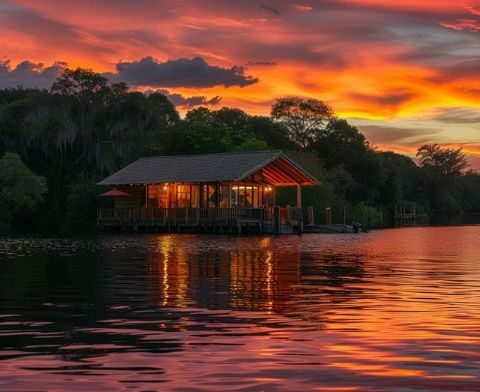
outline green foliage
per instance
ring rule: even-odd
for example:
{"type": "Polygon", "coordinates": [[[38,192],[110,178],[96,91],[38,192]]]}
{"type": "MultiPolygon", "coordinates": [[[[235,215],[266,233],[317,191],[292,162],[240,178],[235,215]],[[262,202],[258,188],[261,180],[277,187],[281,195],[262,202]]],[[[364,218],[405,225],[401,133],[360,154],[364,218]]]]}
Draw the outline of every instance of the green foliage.
{"type": "Polygon", "coordinates": [[[480,206],[480,175],[473,171],[468,171],[464,176],[460,178],[459,183],[459,188],[461,192],[461,207],[463,211],[470,212],[478,212],[478,206],[480,206]]]}
{"type": "Polygon", "coordinates": [[[318,152],[325,164],[326,168],[330,169],[338,165],[343,164],[347,167],[357,165],[357,161],[364,158],[371,150],[364,136],[359,132],[357,128],[349,124],[346,120],[335,118],[328,122],[325,128],[318,132],[315,143],[310,147],[318,152]]]}
{"type": "MultiPolygon", "coordinates": [[[[302,207],[313,207],[315,220],[320,222],[326,208],[332,205],[335,198],[335,188],[327,181],[327,173],[324,168],[321,160],[315,152],[309,151],[288,151],[287,155],[313,175],[321,184],[316,186],[303,187],[301,191],[302,195],[302,207]]],[[[296,187],[286,187],[277,189],[277,204],[282,205],[287,205],[296,206],[296,187]]]]}
{"type": "Polygon", "coordinates": [[[98,191],[95,179],[83,176],[79,176],[76,180],[69,184],[68,189],[67,200],[68,208],[67,208],[64,220],[64,228],[71,230],[83,230],[94,229],[96,224],[96,214],[98,191]]]}
{"type": "Polygon", "coordinates": [[[224,107],[219,110],[212,112],[212,114],[215,120],[222,122],[228,126],[233,130],[237,131],[242,130],[246,128],[249,120],[249,115],[240,109],[224,107]]]}
{"type": "Polygon", "coordinates": [[[17,154],[7,152],[0,160],[0,230],[5,231],[11,228],[12,221],[16,214],[24,210],[33,210],[37,204],[43,201],[47,188],[45,178],[36,175],[25,165],[17,154]]]}
{"type": "Polygon", "coordinates": [[[467,158],[463,152],[461,147],[457,149],[447,148],[443,148],[437,144],[425,144],[420,147],[417,152],[417,156],[420,160],[420,165],[423,167],[431,167],[440,171],[443,175],[450,176],[459,177],[465,169],[469,166],[467,158]]]}
{"type": "Polygon", "coordinates": [[[291,151],[299,149],[299,146],[289,137],[285,127],[281,124],[272,120],[271,118],[263,116],[250,116],[246,124],[245,129],[252,134],[258,139],[264,141],[269,146],[274,149],[286,150],[291,151]]]}
{"type": "Polygon", "coordinates": [[[293,96],[278,98],[272,107],[271,114],[272,118],[284,125],[291,139],[298,143],[301,147],[305,148],[315,140],[318,132],[323,128],[324,123],[333,117],[333,109],[322,101],[312,98],[304,98],[293,96]]]}
{"type": "MultiPolygon", "coordinates": [[[[346,224],[352,224],[352,222],[358,222],[368,228],[373,227],[380,227],[383,218],[379,209],[372,206],[367,205],[363,202],[355,205],[347,205],[345,212],[345,218],[346,224]]],[[[343,212],[340,213],[343,214],[343,212]]]]}
{"type": "Polygon", "coordinates": [[[79,99],[97,99],[100,97],[107,98],[111,92],[118,93],[126,92],[126,85],[122,83],[118,84],[111,84],[108,78],[94,72],[90,69],[77,68],[75,69],[66,69],[63,73],[51,87],[51,92],[55,94],[74,96],[79,99]]]}
{"type": "Polygon", "coordinates": [[[330,120],[325,129],[319,131],[315,141],[310,148],[316,151],[325,163],[326,169],[331,170],[338,166],[344,169],[335,169],[336,175],[341,174],[344,180],[340,181],[346,183],[341,192],[344,192],[344,197],[354,202],[369,201],[376,201],[379,197],[379,189],[383,184],[385,180],[385,173],[383,169],[381,160],[378,153],[371,149],[364,136],[359,132],[357,128],[349,124],[346,120],[335,118],[330,120]],[[347,175],[340,172],[344,170],[350,174],[351,178],[347,175]]]}
{"type": "Polygon", "coordinates": [[[243,152],[254,151],[264,151],[269,149],[268,144],[264,141],[256,139],[252,137],[243,142],[239,145],[235,147],[235,151],[243,152]]]}
{"type": "Polygon", "coordinates": [[[216,122],[212,121],[208,122],[196,121],[193,122],[186,121],[179,122],[175,128],[171,130],[167,136],[165,146],[167,154],[173,155],[178,154],[191,154],[214,153],[226,152],[232,149],[230,138],[230,130],[226,125],[220,122],[216,122]]]}
{"type": "Polygon", "coordinates": [[[265,141],[260,139],[247,127],[249,118],[247,114],[238,109],[224,108],[218,111],[210,111],[208,108],[201,107],[188,111],[184,121],[180,121],[167,135],[165,145],[167,154],[190,154],[215,153],[233,151],[249,151],[268,150],[269,146],[265,141]]]}

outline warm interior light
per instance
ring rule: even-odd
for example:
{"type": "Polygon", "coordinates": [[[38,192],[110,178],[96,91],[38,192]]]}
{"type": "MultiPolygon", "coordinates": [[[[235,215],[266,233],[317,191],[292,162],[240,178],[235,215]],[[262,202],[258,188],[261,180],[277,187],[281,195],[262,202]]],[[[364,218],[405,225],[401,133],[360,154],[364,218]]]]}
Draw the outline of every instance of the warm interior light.
{"type": "Polygon", "coordinates": [[[269,192],[273,189],[271,187],[267,187],[266,190],[268,192],[269,192]]]}

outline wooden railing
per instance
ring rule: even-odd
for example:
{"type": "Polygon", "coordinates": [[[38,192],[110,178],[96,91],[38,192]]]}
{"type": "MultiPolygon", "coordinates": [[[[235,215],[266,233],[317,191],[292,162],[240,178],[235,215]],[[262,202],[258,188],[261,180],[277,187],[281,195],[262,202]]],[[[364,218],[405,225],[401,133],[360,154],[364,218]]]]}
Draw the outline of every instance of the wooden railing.
{"type": "Polygon", "coordinates": [[[294,224],[295,225],[299,223],[299,222],[303,222],[303,210],[302,208],[292,207],[281,207],[280,210],[281,223],[285,225],[290,225],[294,224]]]}
{"type": "MultiPolygon", "coordinates": [[[[119,208],[115,209],[97,209],[97,221],[99,225],[153,225],[181,224],[190,225],[208,225],[217,224],[232,225],[244,221],[257,221],[262,223],[273,220],[274,208],[176,208],[172,209],[160,208],[119,208]]],[[[281,214],[285,214],[285,222],[298,218],[298,209],[301,215],[301,209],[288,208],[281,214]]]]}

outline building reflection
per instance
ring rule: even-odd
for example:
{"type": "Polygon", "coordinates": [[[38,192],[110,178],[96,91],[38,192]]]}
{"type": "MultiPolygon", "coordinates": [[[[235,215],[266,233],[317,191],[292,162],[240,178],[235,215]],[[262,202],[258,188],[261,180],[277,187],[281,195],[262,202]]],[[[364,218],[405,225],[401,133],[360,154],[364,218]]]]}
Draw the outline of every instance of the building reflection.
{"type": "Polygon", "coordinates": [[[228,249],[214,248],[204,251],[193,251],[187,246],[182,246],[178,242],[172,243],[172,237],[159,237],[157,249],[150,251],[147,255],[147,266],[148,282],[152,297],[159,305],[167,307],[184,307],[191,306],[218,309],[253,310],[263,310],[279,312],[288,311],[290,298],[300,291],[300,253],[298,248],[292,248],[279,258],[271,248],[271,237],[265,237],[254,246],[239,238],[239,243],[228,249]]]}
{"type": "Polygon", "coordinates": [[[291,242],[279,250],[275,237],[266,237],[261,239],[239,238],[232,242],[230,238],[227,247],[221,245],[204,249],[198,249],[193,246],[196,242],[194,238],[180,240],[170,236],[158,237],[158,246],[147,253],[147,271],[150,300],[163,307],[194,307],[198,308],[267,311],[285,314],[294,314],[303,318],[320,318],[328,303],[347,301],[349,297],[362,295],[362,289],[349,284],[356,280],[361,280],[363,275],[363,261],[358,258],[343,259],[320,254],[321,262],[302,251],[301,243],[291,242]],[[313,305],[308,296],[314,292],[318,297],[313,305]]]}

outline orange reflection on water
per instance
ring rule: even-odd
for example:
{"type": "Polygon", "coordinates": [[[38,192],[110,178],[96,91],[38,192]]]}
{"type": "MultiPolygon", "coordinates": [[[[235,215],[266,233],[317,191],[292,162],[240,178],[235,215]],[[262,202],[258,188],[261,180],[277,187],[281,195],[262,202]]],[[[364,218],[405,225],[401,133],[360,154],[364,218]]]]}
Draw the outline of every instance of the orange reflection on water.
{"type": "MultiPolygon", "coordinates": [[[[480,246],[480,228],[458,229],[454,238],[450,229],[431,228],[380,231],[363,235],[263,237],[153,236],[144,251],[125,261],[126,271],[121,269],[123,278],[146,291],[118,293],[115,279],[109,281],[115,289],[116,301],[106,317],[93,326],[84,326],[75,332],[79,335],[105,336],[105,340],[116,338],[116,347],[98,344],[99,350],[120,350],[102,357],[100,367],[117,366],[134,358],[143,364],[154,363],[161,368],[170,389],[188,389],[200,382],[205,390],[226,389],[237,384],[239,389],[346,391],[391,390],[480,390],[478,375],[480,371],[480,316],[477,306],[480,295],[480,278],[477,251],[480,246]],[[137,295],[135,304],[127,304],[131,295],[137,295]],[[166,352],[158,353],[158,347],[163,345],[166,352]],[[135,314],[139,302],[143,307],[135,314]]],[[[94,344],[69,341],[59,352],[71,359],[73,355],[82,356],[81,349],[94,350],[94,344]]],[[[112,263],[113,273],[109,277],[116,275],[117,264],[112,263]]],[[[108,282],[100,288],[109,292],[108,282]]],[[[4,328],[14,328],[15,324],[5,324],[4,328]]],[[[9,369],[17,366],[10,362],[9,369]]]]}

